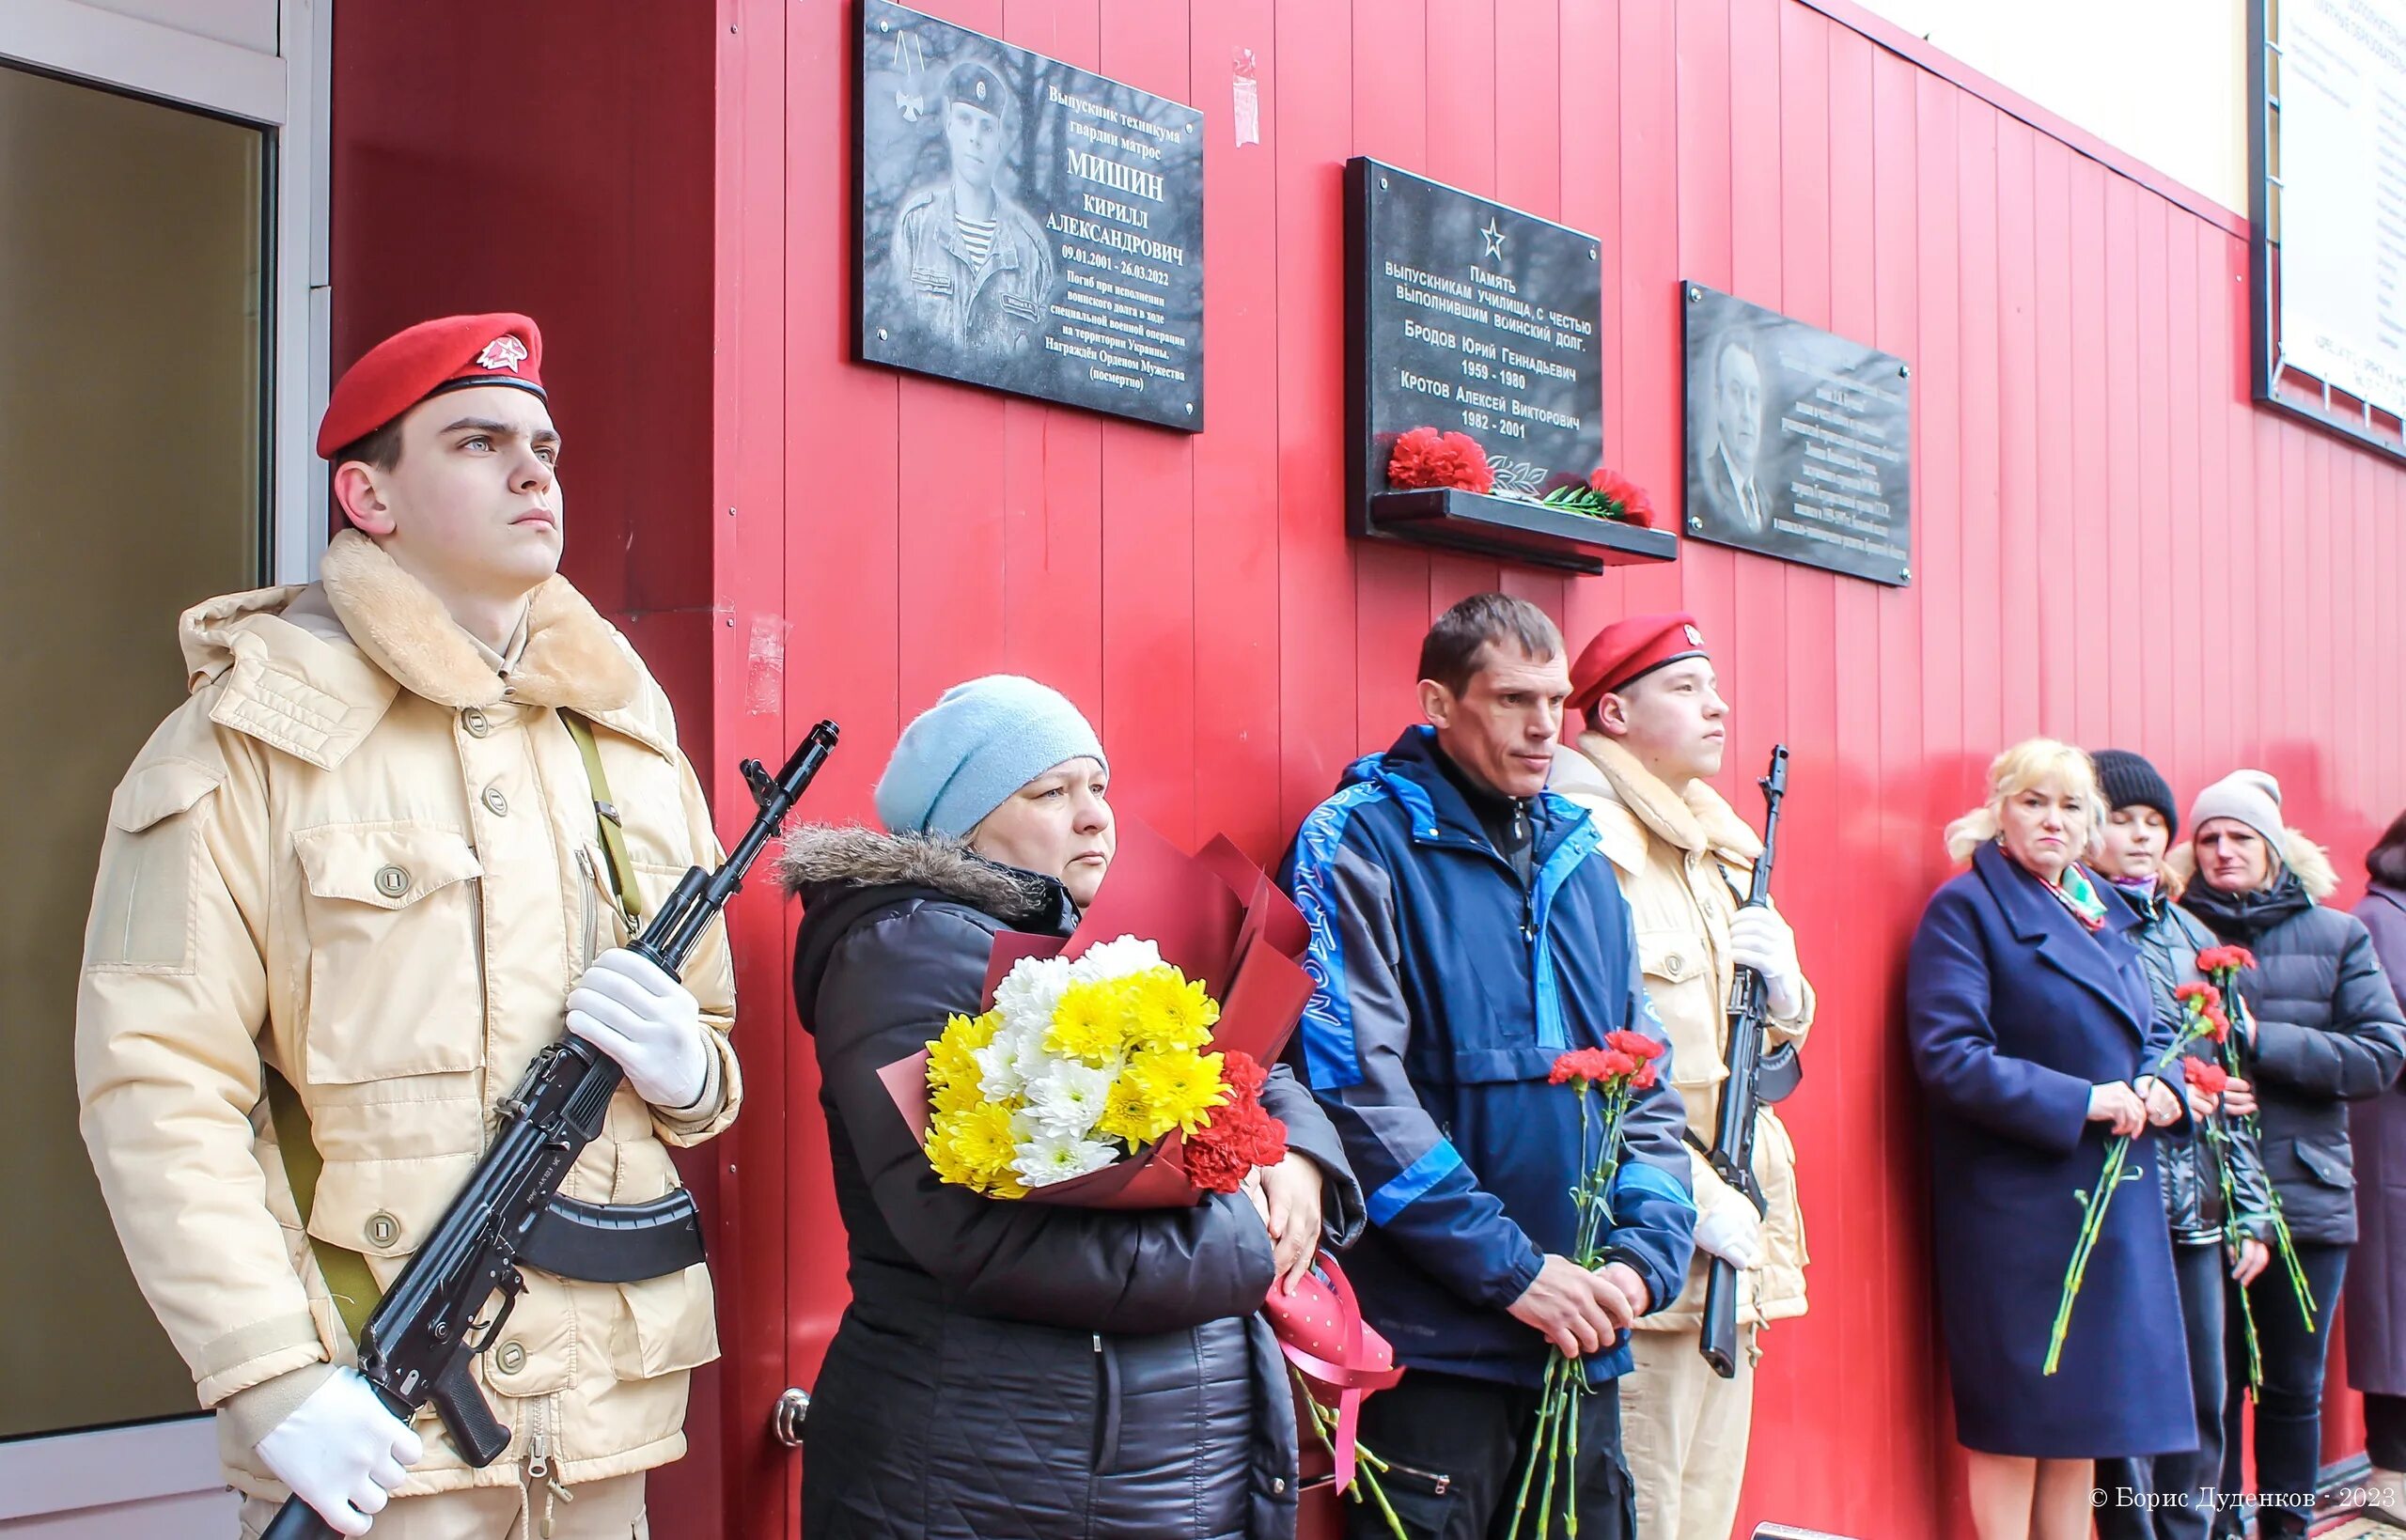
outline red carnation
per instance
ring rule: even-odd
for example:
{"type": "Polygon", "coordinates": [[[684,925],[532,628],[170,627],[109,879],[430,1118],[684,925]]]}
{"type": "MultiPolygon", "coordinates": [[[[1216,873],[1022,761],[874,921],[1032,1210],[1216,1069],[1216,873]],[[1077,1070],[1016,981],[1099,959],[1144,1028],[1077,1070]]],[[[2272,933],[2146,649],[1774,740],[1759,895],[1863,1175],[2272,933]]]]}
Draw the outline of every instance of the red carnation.
{"type": "Polygon", "coordinates": [[[1257,1101],[1269,1077],[1269,1072],[1252,1056],[1241,1050],[1230,1050],[1223,1052],[1222,1075],[1234,1101],[1257,1101]]]}
{"type": "Polygon", "coordinates": [[[1401,434],[1394,444],[1387,469],[1389,486],[1402,490],[1458,489],[1485,493],[1492,490],[1495,476],[1482,447],[1468,435],[1458,432],[1440,432],[1431,427],[1419,427],[1401,434]]]}
{"type": "Polygon", "coordinates": [[[2217,1006],[2208,1008],[2204,1014],[2209,1024],[2208,1038],[2218,1044],[2226,1041],[2231,1029],[2231,1022],[2226,1013],[2217,1006]]]}
{"type": "Polygon", "coordinates": [[[1633,1090],[1644,1091],[1652,1089],[1657,1082],[1658,1075],[1658,1065],[1649,1059],[1643,1064],[1635,1075],[1631,1078],[1630,1085],[1633,1090]]]}
{"type": "Polygon", "coordinates": [[[1648,528],[1656,527],[1656,512],[1643,489],[1609,468],[1599,467],[1589,478],[1588,486],[1603,503],[1606,516],[1648,528]]]}
{"type": "Polygon", "coordinates": [[[1608,1047],[1641,1061],[1649,1061],[1660,1056],[1664,1050],[1664,1045],[1641,1032],[1624,1030],[1607,1033],[1606,1043],[1608,1047]]]}
{"type": "Polygon", "coordinates": [[[1258,1097],[1268,1073],[1247,1054],[1232,1050],[1224,1054],[1223,1076],[1230,1087],[1231,1100],[1214,1111],[1185,1143],[1186,1175],[1197,1188],[1212,1192],[1235,1192],[1254,1168],[1276,1165],[1286,1158],[1288,1151],[1285,1125],[1262,1107],[1258,1097]]]}
{"type": "Polygon", "coordinates": [[[2219,989],[2210,983],[2191,982],[2177,986],[2173,992],[2175,1000],[2182,1003],[2198,1002],[2204,1010],[2211,1011],[2220,1005],[2222,997],[2219,989]]]}
{"type": "Polygon", "coordinates": [[[2224,1067],[2206,1060],[2193,1059],[2186,1062],[2185,1070],[2186,1082],[2190,1088],[2209,1097],[2218,1097],[2226,1089],[2229,1077],[2224,1067]]]}
{"type": "Polygon", "coordinates": [[[2202,950],[2197,956],[2197,964],[2201,972],[2212,973],[2254,969],[2258,963],[2249,949],[2235,945],[2225,945],[2202,950]]]}
{"type": "Polygon", "coordinates": [[[1234,1148],[1206,1138],[1204,1129],[1199,1128],[1185,1143],[1183,1151],[1186,1175],[1196,1188],[1209,1192],[1230,1193],[1238,1191],[1254,1164],[1234,1148]]]}

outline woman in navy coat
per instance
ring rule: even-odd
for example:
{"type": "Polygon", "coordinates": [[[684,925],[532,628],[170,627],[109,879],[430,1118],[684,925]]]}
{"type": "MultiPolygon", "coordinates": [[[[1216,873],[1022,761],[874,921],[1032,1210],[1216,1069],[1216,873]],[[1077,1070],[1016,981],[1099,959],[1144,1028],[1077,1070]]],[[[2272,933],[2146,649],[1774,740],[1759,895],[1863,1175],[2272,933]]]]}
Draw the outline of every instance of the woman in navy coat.
{"type": "Polygon", "coordinates": [[[2104,811],[2092,765],[2077,748],[2037,739],[2005,752],[1991,768],[1989,803],[1948,829],[1949,850],[1972,865],[1934,894],[1912,943],[1906,994],[1908,1034],[1930,1118],[1934,1264],[1961,1441],[1969,1454],[1969,1489],[1979,1540],[2085,1540],[2090,1533],[2094,1458],[2192,1451],[2197,1439],[2173,1258],[2163,1212],[2153,1130],[2188,1115],[2175,1087],[2144,1079],[2164,1047],[2138,952],[2127,936],[2136,917],[2079,864],[2104,811]],[[2131,1179],[2114,1199],[2087,1268],[2057,1374],[2041,1374],[2064,1274],[2084,1218],[2081,1194],[2097,1182],[2112,1138],[2135,1134],[2131,1179]]]}

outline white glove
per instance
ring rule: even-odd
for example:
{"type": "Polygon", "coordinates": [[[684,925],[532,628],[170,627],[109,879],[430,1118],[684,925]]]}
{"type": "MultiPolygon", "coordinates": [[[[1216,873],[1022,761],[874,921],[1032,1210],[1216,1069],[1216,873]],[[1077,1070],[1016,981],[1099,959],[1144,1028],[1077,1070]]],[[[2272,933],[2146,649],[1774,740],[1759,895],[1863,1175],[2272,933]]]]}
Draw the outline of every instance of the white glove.
{"type": "Polygon", "coordinates": [[[1753,1268],[1762,1261],[1763,1245],[1760,1220],[1749,1202],[1742,1198],[1720,1204],[1699,1221],[1694,1232],[1695,1245],[1742,1271],[1753,1268]]]}
{"type": "Polygon", "coordinates": [[[709,1054],[696,999],[667,972],[631,949],[616,948],[598,957],[568,998],[567,1029],[616,1059],[637,1094],[656,1107],[673,1112],[693,1107],[706,1090],[709,1054]]]}
{"type": "Polygon", "coordinates": [[[1732,961],[1756,968],[1765,981],[1770,1015],[1776,1019],[1793,1019],[1804,1008],[1804,988],[1792,928],[1773,910],[1767,907],[1742,907],[1730,923],[1730,949],[1732,961]]]}
{"type": "Polygon", "coordinates": [[[367,1534],[376,1515],[386,1508],[389,1491],[404,1480],[407,1467],[423,1456],[422,1440],[409,1426],[393,1416],[368,1384],[353,1368],[339,1367],[294,1410],[256,1444],[256,1452],[272,1471],[339,1534],[367,1534]]]}

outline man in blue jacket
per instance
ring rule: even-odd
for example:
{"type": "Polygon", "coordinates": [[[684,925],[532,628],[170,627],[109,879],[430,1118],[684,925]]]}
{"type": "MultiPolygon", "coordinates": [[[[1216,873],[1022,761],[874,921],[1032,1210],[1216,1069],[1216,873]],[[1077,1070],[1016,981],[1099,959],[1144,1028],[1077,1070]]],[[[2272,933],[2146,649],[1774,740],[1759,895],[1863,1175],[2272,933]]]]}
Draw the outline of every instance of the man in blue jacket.
{"type": "MultiPolygon", "coordinates": [[[[1368,1199],[1371,1226],[1347,1263],[1367,1314],[1413,1372],[1363,1405],[1362,1442],[1390,1464],[1382,1485],[1413,1536],[1482,1540],[1508,1532],[1549,1354],[1585,1357],[1591,1384],[1578,1431],[1580,1533],[1626,1540],[1633,1523],[1614,1380],[1628,1368],[1627,1328],[1675,1298],[1690,1263],[1694,1221],[1682,1108],[1663,1058],[1657,1084],[1631,1109],[1603,1262],[1591,1271],[1572,1262],[1581,1143],[1579,1098],[1547,1080],[1556,1055],[1627,1028],[1663,1038],[1645,998],[1629,912],[1586,812],[1545,789],[1569,687],[1567,650],[1552,619],[1524,600],[1484,593],[1449,609],[1423,641],[1418,694],[1427,723],[1350,768],[1337,792],[1305,820],[1284,877],[1312,930],[1307,964],[1318,986],[1290,1054],[1329,1112],[1368,1199]]],[[[1374,1509],[1349,1504],[1357,1536],[1389,1533],[1374,1509]]]]}

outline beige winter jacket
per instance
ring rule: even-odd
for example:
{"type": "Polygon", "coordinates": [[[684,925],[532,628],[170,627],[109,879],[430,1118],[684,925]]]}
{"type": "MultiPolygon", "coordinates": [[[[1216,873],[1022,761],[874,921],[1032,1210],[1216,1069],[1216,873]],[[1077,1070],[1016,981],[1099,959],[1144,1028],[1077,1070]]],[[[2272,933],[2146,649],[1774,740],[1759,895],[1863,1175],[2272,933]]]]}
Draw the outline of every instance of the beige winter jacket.
{"type": "MultiPolygon", "coordinates": [[[[1611,738],[1590,731],[1570,746],[1557,746],[1551,787],[1589,809],[1631,907],[1647,991],[1673,1046],[1673,1081],[1685,1102],[1691,1132],[1707,1147],[1713,1142],[1722,1083],[1726,1079],[1726,1009],[1734,980],[1727,932],[1762,847],[1758,837],[1714,790],[1697,781],[1681,800],[1611,738]]],[[[1795,1180],[1793,1144],[1774,1111],[1766,1104],[1758,1114],[1754,1170],[1766,1199],[1763,1262],[1741,1276],[1740,1325],[1795,1317],[1805,1312],[1804,1270],[1807,1258],[1795,1180]]],[[[1710,1255],[1699,1249],[1680,1296],[1671,1308],[1640,1319],[1639,1330],[1699,1330],[1710,1255]]],[[[1723,1204],[1747,1201],[1716,1175],[1702,1155],[1692,1153],[1692,1179],[1700,1219],[1723,1204]]],[[[1765,1049],[1806,1036],[1816,1003],[1808,985],[1801,1012],[1793,1019],[1772,1020],[1765,1049]]]]}
{"type": "MultiPolygon", "coordinates": [[[[622,638],[561,578],[537,592],[520,651],[505,675],[425,588],[363,536],[345,532],[326,551],[322,584],[231,595],[191,609],[180,621],[192,696],[154,732],[114,795],[87,934],[76,1026],[82,1128],[133,1273],[219,1418],[221,1452],[232,1485],[258,1496],[282,1495],[250,1446],[353,1351],[303,1235],[262,1093],[263,1061],[298,1087],[324,1162],[309,1231],[364,1255],[387,1285],[461,1187],[492,1132],[496,1108],[539,1049],[563,1034],[565,997],[591,957],[625,939],[599,850],[593,790],[556,707],[590,719],[648,914],[688,867],[720,858],[698,783],[680,752],[668,702],[622,638]]],[[[570,1486],[663,1464],[682,1454],[687,1370],[717,1354],[710,1280],[699,1267],[626,1286],[568,1282],[535,1272],[501,1340],[477,1361],[476,1375],[514,1439],[508,1455],[471,1470],[425,1413],[426,1454],[401,1493],[512,1483],[537,1453],[570,1486]]],[[[722,929],[714,927],[684,972],[717,1054],[700,1104],[663,1113],[623,1087],[563,1190],[571,1197],[621,1204],[657,1198],[678,1182],[666,1146],[709,1139],[734,1118],[741,1084],[729,1040],[733,982],[722,929]]]]}

